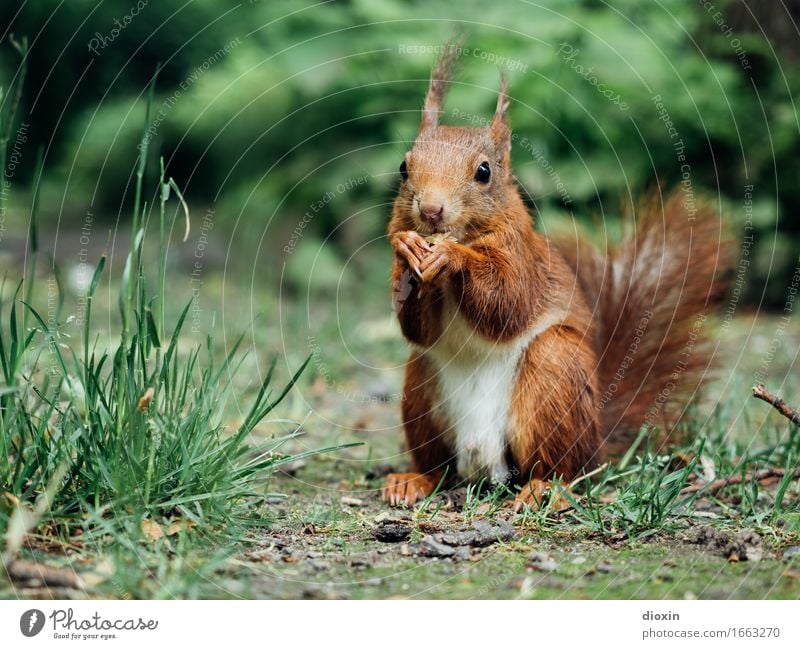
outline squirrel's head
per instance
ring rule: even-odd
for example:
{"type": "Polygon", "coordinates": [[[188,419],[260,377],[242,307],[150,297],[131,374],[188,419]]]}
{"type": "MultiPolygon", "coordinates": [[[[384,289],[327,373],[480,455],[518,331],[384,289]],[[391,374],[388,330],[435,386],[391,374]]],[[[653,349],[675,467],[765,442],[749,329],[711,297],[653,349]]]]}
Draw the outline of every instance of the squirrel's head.
{"type": "Polygon", "coordinates": [[[410,151],[405,154],[400,166],[401,184],[394,208],[411,218],[415,230],[424,235],[440,232],[451,232],[458,238],[469,231],[478,229],[496,213],[503,210],[512,182],[510,168],[511,133],[507,117],[508,102],[506,78],[502,77],[495,115],[487,126],[475,128],[439,125],[439,117],[456,55],[452,49],[441,56],[433,71],[425,102],[420,130],[410,151]]]}

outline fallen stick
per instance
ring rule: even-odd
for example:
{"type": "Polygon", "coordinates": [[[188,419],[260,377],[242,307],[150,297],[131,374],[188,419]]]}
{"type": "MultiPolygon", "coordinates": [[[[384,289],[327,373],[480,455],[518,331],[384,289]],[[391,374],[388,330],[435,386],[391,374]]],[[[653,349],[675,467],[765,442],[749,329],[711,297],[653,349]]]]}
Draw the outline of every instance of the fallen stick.
{"type": "MultiPolygon", "coordinates": [[[[730,485],[739,484],[745,481],[749,482],[752,480],[759,482],[772,478],[782,478],[786,473],[785,469],[777,468],[771,468],[758,471],[754,473],[748,473],[743,476],[738,474],[705,483],[688,486],[682,489],[680,494],[685,495],[702,491],[707,490],[709,494],[713,494],[730,485]]],[[[800,469],[796,469],[791,475],[792,480],[800,479],[800,469]]]]}
{"type": "Polygon", "coordinates": [[[61,568],[24,560],[14,560],[6,566],[7,573],[12,581],[31,581],[40,583],[46,586],[61,587],[76,589],[83,589],[83,584],[79,575],[72,569],[61,568]]]}
{"type": "Polygon", "coordinates": [[[800,413],[788,405],[782,399],[766,390],[763,384],[758,384],[752,388],[753,396],[770,404],[784,416],[797,426],[800,426],[800,413]]]}

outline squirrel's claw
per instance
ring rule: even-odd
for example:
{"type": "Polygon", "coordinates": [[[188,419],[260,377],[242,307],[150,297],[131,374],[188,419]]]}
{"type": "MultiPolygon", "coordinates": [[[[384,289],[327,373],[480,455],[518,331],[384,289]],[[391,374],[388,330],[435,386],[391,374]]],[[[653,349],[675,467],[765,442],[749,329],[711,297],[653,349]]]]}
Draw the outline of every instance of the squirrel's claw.
{"type": "Polygon", "coordinates": [[[421,273],[415,254],[402,242],[398,242],[396,249],[399,255],[419,277],[421,273]]]}
{"type": "Polygon", "coordinates": [[[431,254],[427,256],[422,260],[420,279],[424,282],[428,282],[434,279],[448,267],[449,263],[449,258],[446,252],[442,250],[434,250],[431,254]]]}
{"type": "Polygon", "coordinates": [[[382,499],[393,506],[404,504],[412,507],[417,501],[430,495],[435,489],[436,483],[431,477],[418,473],[392,473],[387,476],[382,492],[382,499]]]}
{"type": "Polygon", "coordinates": [[[534,478],[529,481],[520,491],[513,500],[507,501],[506,506],[510,507],[515,513],[520,513],[526,508],[535,511],[539,510],[545,502],[549,500],[554,511],[560,511],[571,508],[571,504],[564,496],[558,488],[554,488],[553,484],[549,482],[534,478]]]}
{"type": "Polygon", "coordinates": [[[432,249],[431,245],[420,235],[412,230],[398,233],[391,238],[391,243],[396,255],[401,259],[419,276],[421,276],[421,265],[424,259],[432,249]]]}

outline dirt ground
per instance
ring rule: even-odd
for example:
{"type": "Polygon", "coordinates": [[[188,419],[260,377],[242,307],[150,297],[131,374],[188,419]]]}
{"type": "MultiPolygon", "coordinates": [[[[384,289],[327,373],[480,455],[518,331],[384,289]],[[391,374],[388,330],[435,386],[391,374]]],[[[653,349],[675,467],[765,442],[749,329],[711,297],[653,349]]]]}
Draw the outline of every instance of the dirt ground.
{"type": "MultiPolygon", "coordinates": [[[[363,445],[289,465],[271,481],[271,489],[287,496],[274,504],[274,525],[259,532],[255,545],[239,557],[227,577],[241,594],[244,575],[249,596],[285,598],[792,598],[800,597],[800,531],[796,517],[788,516],[773,523],[742,516],[725,498],[699,499],[692,511],[674,513],[657,529],[638,537],[598,534],[577,523],[568,511],[543,520],[535,516],[515,516],[498,501],[468,493],[464,487],[443,493],[420,509],[388,508],[379,497],[384,474],[391,470],[406,470],[409,462],[403,451],[397,396],[401,388],[402,366],[370,367],[355,344],[347,361],[328,361],[320,351],[314,378],[293,404],[295,418],[305,421],[295,451],[325,444],[358,441],[363,445]]],[[[744,378],[719,380],[710,399],[736,404],[725,416],[729,435],[750,435],[755,446],[765,440],[770,425],[785,429],[785,422],[765,404],[750,399],[747,384],[767,342],[757,331],[770,330],[763,320],[756,324],[753,317],[740,319],[728,342],[728,356],[744,378]]],[[[391,356],[402,355],[402,341],[393,340],[391,326],[379,317],[371,325],[391,348],[391,356]]],[[[772,371],[791,376],[795,359],[787,355],[776,361],[772,371]]],[[[364,352],[377,342],[366,340],[360,349],[364,352]]]]}

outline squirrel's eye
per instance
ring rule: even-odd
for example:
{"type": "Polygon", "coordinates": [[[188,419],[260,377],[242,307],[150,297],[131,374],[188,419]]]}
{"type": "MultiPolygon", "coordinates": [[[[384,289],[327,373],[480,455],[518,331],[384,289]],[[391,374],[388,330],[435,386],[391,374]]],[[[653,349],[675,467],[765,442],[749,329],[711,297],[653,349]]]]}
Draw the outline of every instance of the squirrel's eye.
{"type": "Polygon", "coordinates": [[[483,161],[478,167],[475,173],[475,180],[482,183],[486,183],[490,180],[491,172],[490,167],[488,161],[483,161]]]}
{"type": "Polygon", "coordinates": [[[407,181],[408,177],[408,173],[407,164],[405,160],[400,164],[399,171],[401,175],[403,181],[407,181]]]}

